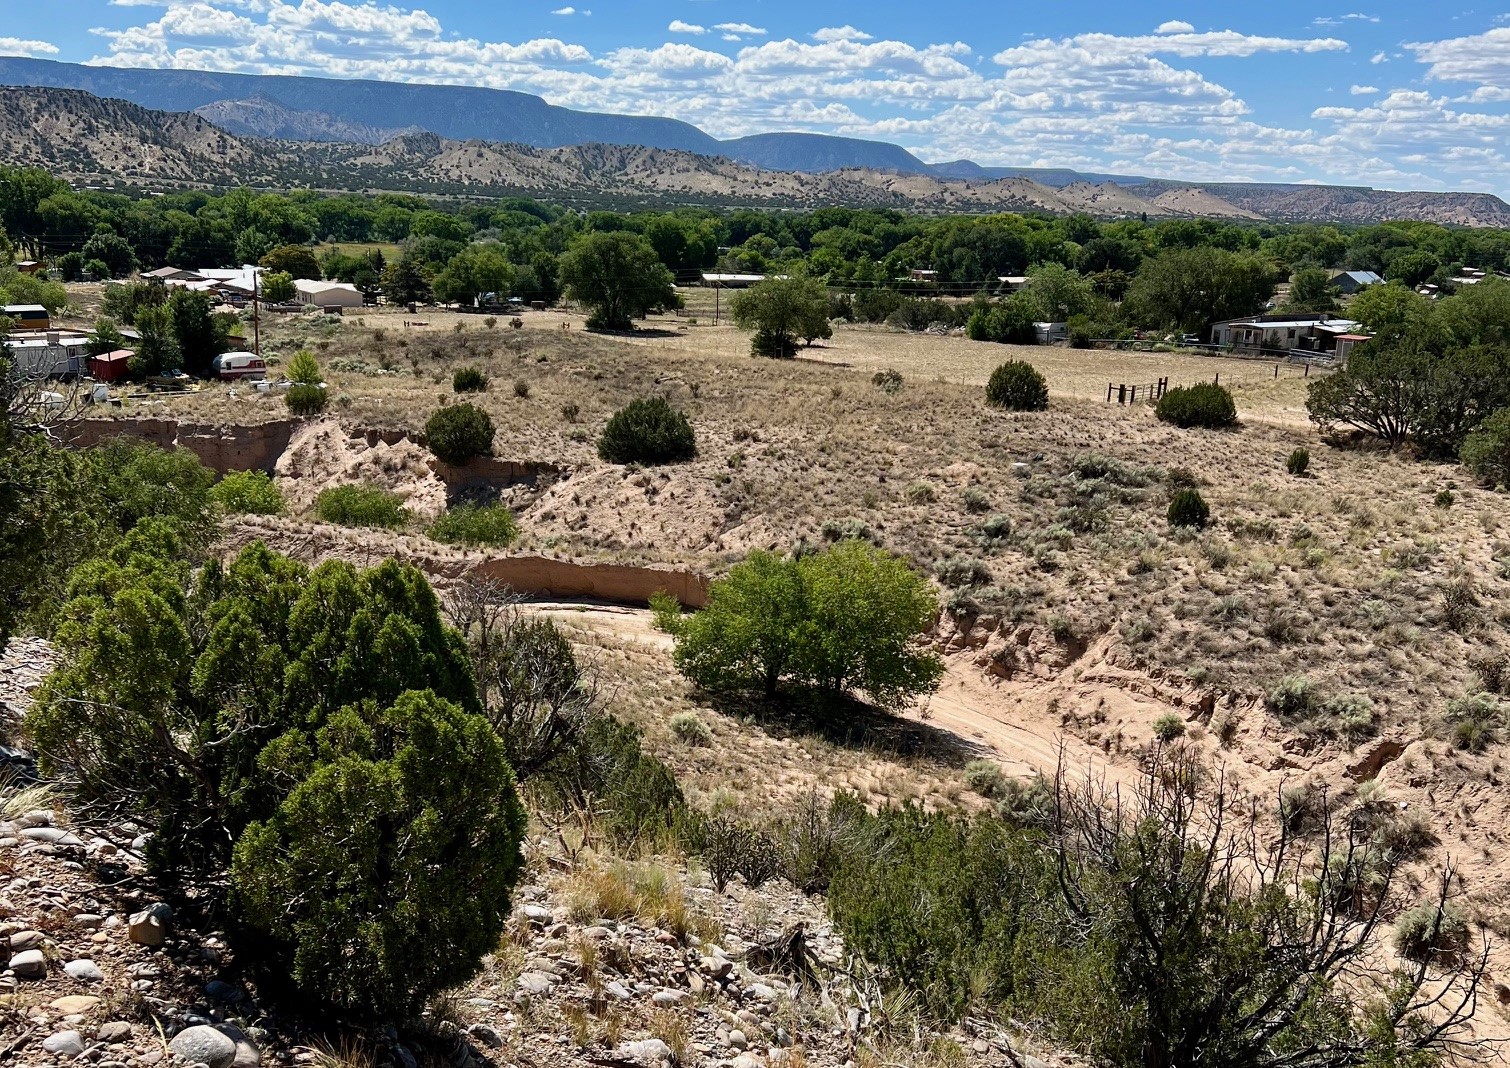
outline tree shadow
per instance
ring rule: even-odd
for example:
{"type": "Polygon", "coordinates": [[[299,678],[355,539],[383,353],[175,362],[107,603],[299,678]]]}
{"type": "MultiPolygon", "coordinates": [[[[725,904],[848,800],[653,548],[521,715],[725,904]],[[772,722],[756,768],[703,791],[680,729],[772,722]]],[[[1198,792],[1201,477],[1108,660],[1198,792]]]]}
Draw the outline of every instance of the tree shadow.
{"type": "Polygon", "coordinates": [[[869,751],[886,756],[927,762],[953,769],[961,769],[970,761],[990,754],[988,749],[952,732],[927,723],[890,714],[849,696],[806,690],[784,690],[773,700],[745,693],[700,691],[696,696],[711,711],[757,725],[772,738],[816,737],[840,748],[869,751]]]}

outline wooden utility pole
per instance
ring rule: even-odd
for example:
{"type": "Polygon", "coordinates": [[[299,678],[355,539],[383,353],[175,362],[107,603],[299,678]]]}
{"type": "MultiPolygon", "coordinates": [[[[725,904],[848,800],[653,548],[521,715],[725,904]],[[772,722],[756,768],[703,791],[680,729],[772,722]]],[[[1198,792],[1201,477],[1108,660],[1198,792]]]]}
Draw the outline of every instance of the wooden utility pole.
{"type": "Polygon", "coordinates": [[[254,336],[254,352],[260,359],[260,313],[259,274],[254,267],[252,273],[253,286],[254,336]]]}

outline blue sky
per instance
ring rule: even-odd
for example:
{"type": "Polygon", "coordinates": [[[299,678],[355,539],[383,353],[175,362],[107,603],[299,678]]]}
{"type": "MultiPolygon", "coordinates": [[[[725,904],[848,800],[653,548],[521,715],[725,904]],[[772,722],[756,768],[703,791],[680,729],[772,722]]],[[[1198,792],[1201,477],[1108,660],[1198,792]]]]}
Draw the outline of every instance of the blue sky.
{"type": "Polygon", "coordinates": [[[31,20],[7,20],[0,32],[0,53],[127,66],[160,66],[471,84],[522,90],[573,108],[679,117],[721,137],[794,129],[891,140],[932,162],[967,157],[982,163],[1111,170],[1193,180],[1328,181],[1401,189],[1466,189],[1510,195],[1510,9],[1396,0],[1212,5],[1142,2],[968,3],[952,0],[801,3],[785,0],[580,0],[533,3],[514,0],[394,0],[49,0],[31,20]]]}

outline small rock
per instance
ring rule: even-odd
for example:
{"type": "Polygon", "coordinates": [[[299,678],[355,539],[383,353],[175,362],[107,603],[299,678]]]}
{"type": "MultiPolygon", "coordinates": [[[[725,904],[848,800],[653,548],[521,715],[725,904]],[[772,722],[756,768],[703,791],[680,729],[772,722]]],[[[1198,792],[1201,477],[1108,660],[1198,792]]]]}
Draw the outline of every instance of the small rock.
{"type": "Polygon", "coordinates": [[[405,1046],[396,1044],[392,1047],[393,1053],[401,1068],[418,1068],[418,1063],[412,1052],[408,1050],[405,1046]]]}
{"type": "Polygon", "coordinates": [[[67,962],[64,966],[65,973],[72,978],[83,981],[96,982],[104,980],[104,975],[100,968],[91,960],[85,959],[79,959],[67,962]]]}
{"type": "Polygon", "coordinates": [[[666,989],[653,994],[651,1001],[656,1005],[664,1007],[679,1005],[688,995],[686,991],[666,989]]]}
{"type": "Polygon", "coordinates": [[[134,943],[150,947],[161,947],[165,941],[168,923],[172,916],[172,908],[164,903],[157,903],[131,916],[127,923],[128,938],[134,943]]]}
{"type": "Polygon", "coordinates": [[[41,949],[30,949],[15,954],[10,958],[9,965],[10,970],[19,978],[30,979],[38,979],[45,978],[47,971],[46,961],[41,949]]]}
{"type": "Polygon", "coordinates": [[[539,905],[531,904],[525,904],[520,911],[525,917],[534,923],[543,924],[551,922],[553,917],[550,909],[539,905]]]}
{"type": "Polygon", "coordinates": [[[96,1035],[100,1041],[112,1044],[125,1042],[131,1038],[133,1033],[133,1026],[127,1021],[111,1021],[101,1025],[96,1035]]]}
{"type": "Polygon", "coordinates": [[[501,1035],[493,1028],[485,1024],[474,1024],[467,1028],[467,1033],[478,1042],[492,1049],[501,1049],[504,1044],[501,1035]]]}
{"type": "Polygon", "coordinates": [[[204,987],[205,994],[215,1000],[224,1001],[236,1000],[240,992],[233,986],[220,980],[213,980],[204,987]]]}
{"type": "Polygon", "coordinates": [[[214,1027],[200,1025],[187,1028],[178,1034],[169,1044],[169,1049],[180,1059],[190,1064],[204,1064],[211,1068],[231,1068],[237,1053],[236,1042],[214,1027]]]}
{"type": "Polygon", "coordinates": [[[18,952],[43,948],[46,941],[46,936],[36,930],[24,930],[12,934],[9,941],[10,949],[14,952],[18,952]]]}
{"type": "Polygon", "coordinates": [[[732,1068],[766,1068],[759,1057],[749,1053],[742,1053],[732,1061],[732,1068]]]}
{"type": "Polygon", "coordinates": [[[518,979],[518,985],[521,990],[534,995],[544,995],[549,993],[554,984],[554,978],[547,974],[536,971],[528,971],[521,974],[518,979]]]}
{"type": "Polygon", "coordinates": [[[748,1048],[748,1041],[747,1037],[741,1029],[734,1029],[729,1032],[728,1039],[729,1045],[734,1048],[742,1051],[748,1048]]]}
{"type": "Polygon", "coordinates": [[[85,930],[97,930],[104,924],[104,917],[96,914],[86,913],[81,913],[73,917],[73,923],[77,926],[85,930]]]}
{"type": "Polygon", "coordinates": [[[614,1051],[617,1056],[629,1059],[642,1064],[655,1065],[671,1060],[672,1052],[669,1046],[659,1039],[650,1038],[642,1040],[624,1043],[614,1051]]]}
{"type": "Polygon", "coordinates": [[[711,978],[718,980],[726,979],[733,970],[733,962],[713,956],[705,956],[700,959],[699,965],[702,971],[711,978]]]}
{"type": "Polygon", "coordinates": [[[52,827],[31,827],[20,830],[20,837],[28,839],[57,845],[74,846],[83,846],[84,842],[76,836],[63,830],[52,827]]]}
{"type": "Polygon", "coordinates": [[[624,984],[616,980],[606,983],[605,992],[616,1001],[626,1001],[631,999],[632,993],[624,984]]]}
{"type": "Polygon", "coordinates": [[[51,1002],[51,1007],[65,1015],[79,1015],[86,1014],[92,1011],[102,1003],[102,998],[90,995],[66,995],[51,1002]]]}
{"type": "Polygon", "coordinates": [[[68,1030],[56,1033],[43,1040],[42,1046],[47,1052],[62,1056],[77,1056],[85,1050],[85,1043],[81,1034],[75,1030],[68,1030]]]}

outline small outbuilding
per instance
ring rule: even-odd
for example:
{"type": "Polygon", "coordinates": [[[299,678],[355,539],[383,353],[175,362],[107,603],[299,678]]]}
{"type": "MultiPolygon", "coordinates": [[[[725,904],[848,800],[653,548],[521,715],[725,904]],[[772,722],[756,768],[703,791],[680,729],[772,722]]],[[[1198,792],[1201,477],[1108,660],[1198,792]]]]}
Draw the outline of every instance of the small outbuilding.
{"type": "Polygon", "coordinates": [[[1381,284],[1385,281],[1380,275],[1372,271],[1354,271],[1341,271],[1332,277],[1331,284],[1337,288],[1339,292],[1345,295],[1353,294],[1368,286],[1381,284]]]}
{"type": "Polygon", "coordinates": [[[17,330],[35,330],[46,331],[51,329],[50,315],[46,308],[40,305],[7,305],[0,309],[0,314],[12,321],[13,328],[17,330]]]}
{"type": "Polygon", "coordinates": [[[89,357],[88,365],[90,376],[97,381],[111,383],[123,381],[129,373],[129,361],[134,354],[132,350],[121,349],[89,357]]]}

